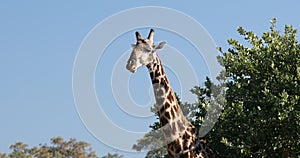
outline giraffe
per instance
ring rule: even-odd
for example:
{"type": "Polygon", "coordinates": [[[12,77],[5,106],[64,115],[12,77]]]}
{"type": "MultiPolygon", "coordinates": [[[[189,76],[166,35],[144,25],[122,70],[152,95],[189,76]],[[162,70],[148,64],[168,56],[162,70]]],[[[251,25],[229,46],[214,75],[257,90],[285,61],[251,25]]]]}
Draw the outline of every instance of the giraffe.
{"type": "Polygon", "coordinates": [[[135,32],[137,43],[132,45],[133,50],[128,61],[126,67],[132,73],[136,72],[138,68],[145,65],[148,69],[152,83],[154,93],[156,102],[156,107],[158,111],[161,128],[166,144],[167,149],[169,156],[173,158],[177,157],[190,158],[199,158],[216,157],[212,149],[208,145],[204,139],[198,137],[198,131],[186,118],[183,114],[175,95],[172,89],[163,67],[162,63],[157,53],[157,51],[163,48],[166,43],[165,41],[154,44],[153,39],[154,34],[154,30],[151,29],[147,38],[143,39],[139,32],[135,32]]]}

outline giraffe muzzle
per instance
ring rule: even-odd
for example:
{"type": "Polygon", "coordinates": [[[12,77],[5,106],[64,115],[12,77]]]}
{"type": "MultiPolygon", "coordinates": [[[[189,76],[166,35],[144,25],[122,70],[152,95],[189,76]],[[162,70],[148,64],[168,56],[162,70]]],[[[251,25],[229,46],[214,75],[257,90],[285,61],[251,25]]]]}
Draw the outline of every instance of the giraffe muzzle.
{"type": "Polygon", "coordinates": [[[132,62],[128,62],[127,67],[126,65],[127,70],[128,70],[133,73],[134,73],[138,70],[137,69],[132,62]]]}

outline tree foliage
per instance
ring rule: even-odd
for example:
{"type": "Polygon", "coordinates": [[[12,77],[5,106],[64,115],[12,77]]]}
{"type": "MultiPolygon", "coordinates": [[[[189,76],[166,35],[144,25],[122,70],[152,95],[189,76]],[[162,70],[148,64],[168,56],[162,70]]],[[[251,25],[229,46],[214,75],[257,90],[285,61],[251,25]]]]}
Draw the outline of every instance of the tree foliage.
{"type": "Polygon", "coordinates": [[[220,63],[226,68],[222,73],[223,77],[226,81],[226,106],[223,113],[215,127],[215,130],[210,137],[215,144],[219,153],[227,157],[300,157],[300,99],[300,46],[296,38],[297,31],[291,26],[285,26],[283,34],[276,30],[276,19],[272,19],[271,24],[270,31],[264,33],[260,38],[252,32],[239,27],[238,31],[249,44],[249,46],[243,45],[236,40],[231,39],[227,41],[232,47],[220,57],[220,63]]]}
{"type": "MultiPolygon", "coordinates": [[[[191,122],[198,128],[203,125],[203,119],[206,115],[210,105],[220,101],[224,103],[223,111],[214,127],[206,136],[206,138],[221,157],[293,157],[300,157],[300,52],[300,46],[296,38],[297,31],[291,26],[285,26],[282,33],[276,29],[276,19],[272,19],[270,30],[264,33],[259,37],[253,32],[247,31],[241,27],[238,28],[238,32],[245,40],[245,44],[233,39],[228,40],[230,47],[225,53],[220,49],[222,55],[218,57],[219,62],[224,68],[217,79],[224,82],[220,85],[213,85],[208,77],[204,87],[197,86],[192,89],[192,93],[197,95],[198,99],[194,104],[188,104],[199,107],[189,111],[196,113],[191,122]],[[225,95],[220,95],[222,90],[226,90],[225,95]]],[[[143,145],[148,146],[153,142],[149,141],[143,145]]],[[[154,130],[157,126],[151,128],[154,130]]],[[[144,141],[141,139],[139,143],[144,141]]]]}
{"type": "Polygon", "coordinates": [[[123,158],[123,155],[118,155],[117,153],[113,154],[109,153],[107,155],[102,157],[103,158],[123,158]]]}
{"type": "MultiPolygon", "coordinates": [[[[11,152],[6,154],[7,153],[0,153],[0,158],[98,158],[98,157],[95,152],[89,144],[83,141],[77,141],[76,139],[72,138],[70,140],[66,141],[61,137],[56,137],[51,139],[51,145],[43,144],[29,148],[27,144],[25,144],[22,142],[18,142],[10,146],[10,148],[11,152]]],[[[108,153],[108,155],[103,157],[104,158],[123,158],[117,154],[112,154],[108,153]]]]}

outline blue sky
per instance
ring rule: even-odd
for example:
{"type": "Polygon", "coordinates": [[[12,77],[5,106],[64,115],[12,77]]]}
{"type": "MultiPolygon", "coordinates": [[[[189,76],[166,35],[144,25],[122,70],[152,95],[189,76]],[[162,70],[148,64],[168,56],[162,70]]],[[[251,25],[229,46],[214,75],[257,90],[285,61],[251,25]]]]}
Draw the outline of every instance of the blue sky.
{"type": "MultiPolygon", "coordinates": [[[[31,146],[41,143],[49,143],[50,137],[61,136],[67,139],[72,138],[89,142],[100,156],[116,150],[109,147],[97,140],[87,129],[77,113],[72,91],[72,78],[73,66],[77,52],[83,40],[95,26],[112,15],[127,9],[144,6],[160,6],[174,9],[189,15],[201,24],[210,34],[217,46],[221,46],[225,51],[228,47],[226,40],[232,38],[242,40],[236,31],[238,26],[243,26],[246,30],[251,30],[259,35],[263,32],[267,31],[270,25],[269,21],[274,17],[278,18],[277,27],[282,30],[285,24],[293,25],[296,29],[300,28],[299,14],[299,2],[295,0],[280,1],[261,1],[257,0],[245,2],[241,1],[219,1],[215,0],[204,2],[193,1],[189,2],[159,1],[155,0],[149,1],[139,1],[135,0],[125,1],[109,1],[105,2],[97,1],[60,1],[56,0],[47,2],[29,0],[25,1],[0,1],[0,70],[1,76],[0,89],[0,122],[1,126],[0,143],[0,152],[8,152],[9,145],[19,141],[25,142],[31,146]]],[[[146,119],[125,116],[121,111],[117,111],[116,104],[109,88],[101,85],[108,82],[110,78],[102,75],[102,70],[105,69],[105,74],[111,74],[113,64],[108,61],[117,61],[120,55],[129,51],[130,44],[135,42],[133,34],[135,30],[129,30],[127,33],[115,39],[107,49],[103,57],[103,62],[98,62],[95,81],[98,98],[104,100],[104,110],[113,121],[123,128],[134,131],[143,132],[148,130],[148,126],[154,119],[150,117],[146,119]],[[121,51],[114,55],[108,54],[116,51],[121,51]]],[[[147,104],[151,98],[149,94],[149,80],[145,68],[130,78],[130,92],[135,101],[139,104],[147,104]]],[[[156,40],[167,40],[169,45],[174,46],[181,52],[194,49],[178,37],[162,30],[157,30],[156,40]]],[[[180,84],[175,73],[170,70],[169,75],[175,90],[179,90],[180,84]]],[[[119,151],[117,152],[128,157],[142,157],[145,153],[137,154],[119,151]]],[[[187,55],[190,59],[193,67],[198,63],[192,60],[193,55],[187,55]]],[[[146,36],[148,29],[140,28],[142,35],[146,36]]],[[[123,23],[132,20],[129,16],[123,23]]],[[[179,20],[177,25],[183,25],[179,20]]]]}

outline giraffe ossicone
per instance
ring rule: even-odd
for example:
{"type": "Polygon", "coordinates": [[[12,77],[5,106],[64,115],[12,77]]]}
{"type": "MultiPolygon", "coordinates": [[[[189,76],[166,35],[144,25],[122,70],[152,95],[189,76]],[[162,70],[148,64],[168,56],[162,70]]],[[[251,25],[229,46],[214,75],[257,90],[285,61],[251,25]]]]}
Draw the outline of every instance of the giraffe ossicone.
{"type": "Polygon", "coordinates": [[[161,128],[165,141],[168,153],[170,157],[199,158],[216,157],[214,152],[209,146],[204,139],[198,137],[198,131],[186,118],[183,114],[176,97],[173,91],[163,67],[162,63],[158,55],[157,56],[157,51],[161,49],[165,46],[166,42],[165,41],[155,44],[153,40],[154,38],[154,31],[155,30],[151,29],[147,38],[143,39],[141,35],[137,31],[135,34],[137,42],[134,44],[132,44],[132,52],[128,61],[126,67],[132,73],[136,72],[139,67],[144,66],[148,68],[153,87],[153,91],[155,96],[156,103],[156,107],[159,117],[161,128]]]}

